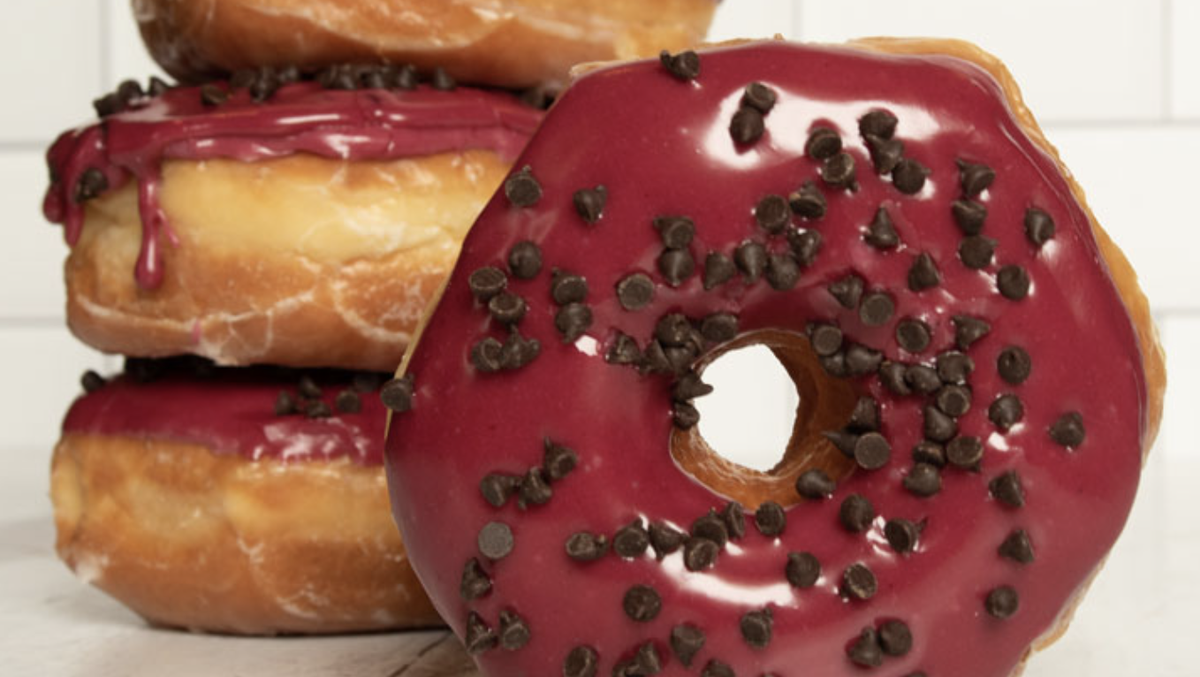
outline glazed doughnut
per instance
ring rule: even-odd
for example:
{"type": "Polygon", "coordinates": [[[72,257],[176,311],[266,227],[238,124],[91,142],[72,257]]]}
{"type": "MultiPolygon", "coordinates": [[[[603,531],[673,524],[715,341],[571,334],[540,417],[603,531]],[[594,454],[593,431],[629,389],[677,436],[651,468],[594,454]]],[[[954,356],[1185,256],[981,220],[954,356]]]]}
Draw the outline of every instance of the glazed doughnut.
{"type": "Polygon", "coordinates": [[[67,414],[52,465],[51,495],[55,509],[58,554],[75,572],[155,624],[214,632],[247,634],[324,633],[432,626],[440,623],[412,571],[389,511],[382,462],[383,404],[367,391],[383,380],[320,372],[302,377],[286,370],[216,369],[201,375],[170,372],[148,382],[126,374],[107,383],[92,373],[87,380],[92,391],[78,399],[67,414]]]}
{"type": "Polygon", "coordinates": [[[258,70],[242,83],[164,90],[151,95],[121,90],[96,102],[101,121],[63,134],[47,155],[53,179],[43,207],[48,220],[64,224],[71,250],[66,266],[68,324],[81,340],[103,351],[147,358],[192,353],[226,365],[257,363],[393,371],[427,302],[450,269],[461,238],[542,116],[510,94],[456,87],[447,81],[417,86],[411,69],[331,68],[321,77],[330,90],[314,82],[294,82],[295,71],[258,70]],[[373,89],[350,89],[360,82],[376,85],[373,89]]]}
{"type": "Polygon", "coordinates": [[[964,42],[876,41],[841,47],[759,42],[592,70],[564,92],[469,235],[447,286],[401,369],[405,397],[394,399],[386,457],[394,513],[426,591],[486,675],[905,675],[1002,677],[1014,673],[1037,643],[1055,635],[1123,526],[1161,413],[1162,354],[1132,269],[1091,218],[1079,190],[1039,132],[1002,65],[964,42]],[[720,458],[698,437],[693,399],[707,393],[703,368],[725,350],[752,343],[773,348],[802,393],[792,440],[776,468],[761,473],[720,458]]]}
{"type": "Polygon", "coordinates": [[[441,66],[452,76],[465,82],[516,88],[562,85],[572,65],[586,61],[649,56],[663,49],[680,49],[702,40],[716,7],[716,0],[660,0],[653,3],[631,0],[389,0],[385,2],[310,0],[133,0],[134,12],[150,55],[170,74],[190,83],[244,68],[292,64],[311,69],[338,62],[407,62],[428,70],[441,66]]]}

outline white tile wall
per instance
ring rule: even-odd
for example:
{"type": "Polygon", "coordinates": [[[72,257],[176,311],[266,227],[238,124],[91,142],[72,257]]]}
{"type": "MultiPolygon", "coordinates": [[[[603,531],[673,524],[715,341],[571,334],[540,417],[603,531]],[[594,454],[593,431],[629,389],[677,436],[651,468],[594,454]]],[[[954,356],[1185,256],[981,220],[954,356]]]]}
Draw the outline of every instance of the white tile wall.
{"type": "MultiPolygon", "coordinates": [[[[955,0],[723,0],[711,38],[775,35],[825,41],[870,34],[954,36],[972,39],[1006,59],[1022,83],[1031,104],[1089,192],[1097,213],[1138,267],[1156,310],[1171,359],[1168,413],[1160,445],[1169,454],[1200,454],[1184,437],[1191,414],[1200,404],[1200,225],[1193,194],[1200,143],[1200,0],[1009,0],[998,5],[955,0]]],[[[127,0],[43,0],[8,3],[0,31],[0,77],[9,91],[0,110],[0,214],[4,215],[5,246],[0,247],[0,369],[7,381],[0,399],[0,454],[21,453],[40,473],[57,433],[58,422],[84,368],[116,364],[75,342],[62,325],[61,231],[42,222],[39,207],[46,174],[40,155],[57,133],[91,116],[90,100],[127,76],[143,80],[155,69],[141,48],[127,0]]]]}

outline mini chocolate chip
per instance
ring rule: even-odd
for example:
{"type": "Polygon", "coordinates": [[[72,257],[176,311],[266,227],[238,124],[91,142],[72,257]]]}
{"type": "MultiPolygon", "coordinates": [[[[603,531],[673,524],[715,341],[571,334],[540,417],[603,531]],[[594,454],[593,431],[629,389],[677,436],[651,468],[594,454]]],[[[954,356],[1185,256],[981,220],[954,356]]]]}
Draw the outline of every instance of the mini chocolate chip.
{"type": "Polygon", "coordinates": [[[502,610],[500,614],[499,644],[504,650],[513,651],[521,649],[529,642],[531,635],[528,626],[522,618],[514,612],[509,610],[502,610]]]}
{"type": "Polygon", "coordinates": [[[967,236],[975,236],[982,232],[989,211],[985,205],[971,200],[963,199],[952,203],[951,210],[954,221],[962,233],[967,236]]]}
{"type": "Polygon", "coordinates": [[[1031,542],[1027,533],[1022,529],[1017,529],[1010,533],[998,548],[998,554],[1002,557],[1012,560],[1021,564],[1029,564],[1035,561],[1035,556],[1031,542]]]}
{"type": "Polygon", "coordinates": [[[362,404],[361,399],[358,394],[351,390],[347,389],[338,393],[335,398],[335,408],[338,412],[345,413],[359,413],[362,409],[362,404]]]}
{"type": "Polygon", "coordinates": [[[734,670],[728,665],[716,659],[710,659],[700,673],[700,677],[736,677],[734,670]]]}
{"type": "Polygon", "coordinates": [[[619,332],[605,358],[607,362],[614,364],[629,365],[633,365],[638,363],[642,360],[642,355],[637,343],[633,338],[619,332]]]}
{"type": "Polygon", "coordinates": [[[741,101],[741,106],[753,108],[764,114],[769,113],[776,103],[776,93],[772,89],[760,82],[752,82],[745,87],[741,101]]]}
{"type": "Polygon", "coordinates": [[[711,508],[708,513],[695,520],[691,526],[690,533],[693,537],[710,540],[716,544],[719,548],[723,548],[727,543],[729,536],[728,528],[724,520],[711,508]]]}
{"type": "Polygon", "coordinates": [[[801,187],[788,196],[789,205],[794,213],[805,219],[814,220],[823,218],[827,209],[827,202],[825,197],[812,180],[805,182],[801,187]]]}
{"type": "MultiPolygon", "coordinates": [[[[102,388],[106,383],[105,379],[93,370],[88,370],[83,373],[80,379],[81,386],[87,394],[93,393],[102,388]]],[[[278,410],[278,401],[277,399],[276,412],[277,415],[281,415],[278,410]]],[[[280,396],[287,395],[286,391],[281,391],[280,396]]]]}
{"type": "Polygon", "coordinates": [[[414,376],[406,373],[403,377],[389,380],[380,388],[380,398],[385,407],[396,413],[403,413],[412,409],[414,396],[414,376]]]}
{"type": "Polygon", "coordinates": [[[746,241],[737,247],[734,253],[734,262],[742,273],[746,283],[753,283],[757,281],[765,270],[767,265],[767,253],[765,248],[760,242],[746,241]]]}
{"type": "Polygon", "coordinates": [[[468,615],[464,640],[465,647],[468,654],[473,655],[479,655],[496,647],[499,640],[495,633],[476,612],[471,611],[468,615]]]}
{"type": "Polygon", "coordinates": [[[623,527],[617,531],[613,538],[613,549],[619,556],[630,559],[638,557],[645,553],[649,545],[649,535],[640,518],[623,527]]]}
{"type": "Polygon", "coordinates": [[[836,131],[826,127],[818,127],[813,129],[808,138],[805,147],[806,154],[811,158],[818,160],[825,160],[833,157],[842,151],[842,140],[836,131]]]}
{"type": "Polygon", "coordinates": [[[354,74],[348,65],[344,64],[339,65],[335,64],[327,67],[320,72],[317,77],[317,81],[326,89],[351,91],[357,89],[357,80],[354,74]]]}
{"type": "Polygon", "coordinates": [[[878,431],[880,426],[880,411],[878,402],[871,396],[862,396],[856,402],[849,419],[847,426],[849,430],[860,433],[874,431],[878,431]]]}
{"type": "Polygon", "coordinates": [[[975,367],[974,362],[970,357],[961,352],[952,350],[939,354],[936,359],[936,368],[938,376],[944,383],[959,384],[964,384],[969,376],[973,372],[975,367]]]}
{"type": "Polygon", "coordinates": [[[715,564],[720,548],[715,542],[704,538],[688,538],[684,544],[683,560],[686,568],[690,571],[700,571],[708,568],[715,564]]]}
{"type": "Polygon", "coordinates": [[[859,494],[851,494],[844,499],[839,509],[839,521],[846,530],[853,533],[862,533],[869,528],[875,516],[874,508],[868,499],[859,494]]]}
{"type": "Polygon", "coordinates": [[[1081,413],[1075,412],[1069,412],[1060,416],[1049,428],[1049,434],[1053,441],[1062,446],[1070,448],[1076,448],[1084,442],[1086,434],[1081,413]]]}
{"type": "Polygon", "coordinates": [[[674,654],[685,667],[690,667],[695,656],[704,646],[706,642],[705,633],[695,625],[689,624],[681,624],[673,627],[670,633],[669,644],[674,654]]]}
{"type": "Polygon", "coordinates": [[[823,357],[819,358],[819,362],[827,374],[840,378],[848,376],[844,352],[839,352],[827,357],[823,357]]]}
{"type": "Polygon", "coordinates": [[[657,559],[661,560],[667,555],[673,553],[683,546],[686,534],[662,522],[652,522],[648,530],[651,548],[655,551],[657,559]]]}
{"type": "Polygon", "coordinates": [[[568,556],[577,561],[589,562],[599,560],[607,554],[609,546],[607,537],[602,534],[595,534],[587,532],[578,532],[571,535],[565,543],[565,549],[568,556]]]}
{"type": "Polygon", "coordinates": [[[573,194],[573,203],[576,211],[586,224],[593,225],[602,217],[607,198],[607,188],[601,184],[595,187],[580,189],[573,194]]]}
{"type": "Polygon", "coordinates": [[[1031,283],[1029,276],[1023,268],[1017,265],[1007,265],[999,270],[996,277],[997,288],[1002,296],[1010,300],[1022,300],[1028,295],[1031,283]]]}
{"type": "Polygon", "coordinates": [[[770,609],[750,611],[742,615],[739,625],[741,634],[745,642],[753,648],[760,649],[767,647],[771,642],[773,631],[773,618],[770,609]]]}
{"type": "Polygon", "coordinates": [[[787,200],[781,196],[772,194],[761,198],[754,210],[754,216],[757,224],[767,232],[776,235],[782,233],[790,222],[791,212],[787,200]]]}
{"type": "Polygon", "coordinates": [[[460,596],[465,601],[472,601],[488,594],[492,589],[492,582],[483,569],[478,559],[470,558],[464,567],[460,585],[460,596]]]}
{"type": "Polygon", "coordinates": [[[735,501],[730,501],[721,512],[721,517],[727,529],[730,538],[736,540],[742,538],[745,533],[745,517],[743,505],[735,501]]]}
{"type": "Polygon", "coordinates": [[[845,350],[845,363],[847,375],[856,377],[875,373],[882,362],[882,353],[859,344],[852,344],[845,350]]]}
{"type": "Polygon", "coordinates": [[[958,429],[956,421],[933,406],[926,406],[924,410],[924,434],[926,438],[938,442],[947,442],[956,436],[958,429]]]}
{"type": "Polygon", "coordinates": [[[548,480],[552,482],[563,480],[578,464],[578,455],[572,449],[556,443],[546,437],[543,441],[544,452],[542,466],[548,480]]]}
{"type": "Polygon", "coordinates": [[[412,90],[417,88],[418,84],[418,74],[414,65],[405,65],[390,72],[390,77],[392,86],[397,89],[404,90],[412,90]]]}
{"type": "Polygon", "coordinates": [[[787,239],[798,264],[804,269],[813,265],[820,250],[823,238],[819,232],[811,229],[792,229],[787,232],[787,239]]]}
{"type": "Polygon", "coordinates": [[[842,594],[849,598],[860,600],[867,600],[874,596],[878,589],[878,584],[875,576],[865,564],[855,563],[848,566],[843,572],[840,589],[842,594]]]}
{"type": "Polygon", "coordinates": [[[903,158],[896,165],[892,171],[893,184],[901,192],[908,195],[914,195],[920,192],[924,186],[930,170],[914,159],[908,158],[903,158]]]}
{"type": "Polygon", "coordinates": [[[691,366],[692,361],[698,352],[694,346],[689,345],[685,347],[670,347],[664,348],[664,354],[668,362],[670,373],[677,375],[681,375],[687,371],[691,366]]]}
{"type": "Polygon", "coordinates": [[[953,417],[960,417],[969,411],[972,403],[972,393],[966,386],[950,384],[943,387],[936,395],[935,403],[942,412],[953,417]]]}
{"type": "Polygon", "coordinates": [[[632,658],[621,662],[614,666],[612,673],[613,677],[649,677],[658,674],[662,669],[661,659],[653,642],[648,641],[639,646],[635,654],[632,658]]]}
{"type": "Polygon", "coordinates": [[[883,292],[869,292],[863,296],[859,310],[860,319],[866,326],[881,326],[891,319],[895,309],[895,304],[891,296],[883,292]]]}
{"type": "Polygon", "coordinates": [[[913,447],[912,454],[912,460],[917,463],[922,463],[932,465],[938,468],[944,467],[946,463],[945,448],[940,444],[926,440],[922,440],[913,447]]]}
{"type": "Polygon", "coordinates": [[[478,549],[487,558],[494,561],[499,560],[510,554],[514,546],[514,538],[511,530],[506,524],[499,522],[490,522],[481,529],[477,538],[478,549]]]}
{"type": "Polygon", "coordinates": [[[960,241],[958,255],[963,264],[968,268],[976,270],[984,269],[992,263],[997,242],[992,239],[981,236],[969,236],[960,241]]]}
{"type": "Polygon", "coordinates": [[[991,329],[990,324],[983,320],[965,315],[957,315],[952,318],[955,329],[955,340],[959,349],[965,351],[978,341],[990,333],[991,329]]]}
{"type": "Polygon", "coordinates": [[[683,249],[688,247],[694,238],[695,232],[694,222],[687,216],[658,216],[653,219],[653,226],[659,233],[664,246],[668,249],[683,249]]]}
{"type": "Polygon", "coordinates": [[[468,285],[473,296],[481,302],[485,303],[505,289],[507,285],[507,277],[503,271],[493,266],[484,266],[472,272],[468,279],[468,285]]]}
{"type": "Polygon", "coordinates": [[[964,196],[969,197],[974,197],[991,186],[996,177],[994,170],[983,164],[972,163],[959,159],[957,163],[959,170],[961,188],[964,196]]]}
{"type": "Polygon", "coordinates": [[[989,615],[1001,620],[1009,618],[1016,613],[1019,607],[1019,598],[1015,588],[1005,585],[996,588],[988,593],[985,603],[985,608],[989,615]]]}
{"type": "Polygon", "coordinates": [[[740,107],[732,117],[729,129],[732,139],[739,144],[750,144],[760,139],[765,131],[765,126],[763,114],[755,108],[747,107],[740,107]]]}
{"type": "Polygon", "coordinates": [[[562,335],[563,343],[572,343],[586,332],[591,325],[593,320],[592,313],[589,307],[581,303],[569,303],[558,311],[555,316],[555,327],[562,335]]]}
{"type": "Polygon", "coordinates": [[[880,175],[886,175],[894,172],[903,158],[905,147],[902,141],[895,139],[885,139],[874,136],[866,136],[865,139],[876,173],[880,175]]]}
{"type": "Polygon", "coordinates": [[[774,537],[782,533],[786,525],[786,513],[781,505],[772,501],[765,501],[759,505],[754,514],[755,526],[763,536],[774,537]]]}
{"type": "Polygon", "coordinates": [[[108,93],[93,100],[92,104],[98,118],[104,118],[117,113],[122,109],[122,103],[119,98],[115,93],[108,93]]]}
{"type": "Polygon", "coordinates": [[[812,588],[820,578],[821,566],[817,557],[808,552],[790,552],[787,557],[787,563],[785,571],[786,578],[793,587],[800,588],[812,588]]]}
{"type": "Polygon", "coordinates": [[[535,339],[525,339],[513,327],[504,342],[499,353],[500,366],[504,369],[515,369],[525,366],[534,360],[540,353],[541,346],[539,341],[535,339]]]}
{"type": "Polygon", "coordinates": [[[96,198],[110,188],[106,175],[101,170],[94,168],[89,168],[82,172],[75,186],[72,198],[74,202],[81,203],[96,198]]]}
{"type": "Polygon", "coordinates": [[[888,391],[898,396],[905,396],[910,395],[912,391],[905,378],[908,367],[902,363],[889,361],[886,361],[882,363],[878,373],[880,381],[888,391]]]}
{"type": "Polygon", "coordinates": [[[894,115],[886,110],[873,110],[858,119],[858,128],[862,136],[874,136],[884,139],[891,139],[894,135],[898,121],[894,115]]]}
{"type": "Polygon", "coordinates": [[[700,57],[695,51],[689,50],[672,55],[664,49],[660,54],[660,60],[665,69],[676,78],[682,81],[687,81],[697,78],[700,73],[700,57]]]}
{"type": "Polygon", "coordinates": [[[872,221],[868,226],[863,240],[876,249],[884,250],[893,249],[899,245],[899,237],[896,231],[889,213],[885,207],[879,206],[872,221]]]}
{"type": "Polygon", "coordinates": [[[512,325],[520,322],[527,312],[527,306],[523,298],[506,290],[491,297],[487,305],[489,313],[495,320],[503,325],[512,325]]]}
{"type": "Polygon", "coordinates": [[[921,529],[916,523],[905,519],[891,519],[886,522],[884,530],[885,537],[892,549],[901,554],[911,553],[915,550],[921,529]]]}
{"type": "Polygon", "coordinates": [[[677,287],[693,274],[695,270],[695,262],[691,254],[686,250],[678,250],[666,249],[659,257],[657,263],[660,272],[672,287],[677,287]]]}
{"type": "Polygon", "coordinates": [[[684,346],[692,339],[693,329],[687,317],[680,313],[669,313],[662,316],[656,324],[654,334],[656,339],[666,346],[684,346]]]}
{"type": "MultiPolygon", "coordinates": [[[[585,277],[559,271],[554,274],[551,284],[551,296],[554,302],[560,306],[584,301],[588,293],[588,285],[585,277]]],[[[650,284],[649,278],[642,275],[646,282],[650,284]]]]}
{"type": "Polygon", "coordinates": [[[626,614],[633,620],[637,622],[647,622],[657,617],[662,607],[662,601],[660,596],[651,586],[638,584],[629,588],[623,597],[623,608],[626,614]]]}
{"type": "Polygon", "coordinates": [[[796,482],[796,489],[800,496],[813,500],[829,498],[836,488],[836,482],[823,470],[814,468],[806,471],[799,476],[796,482]]]}
{"type": "Polygon", "coordinates": [[[487,503],[497,508],[503,507],[512,496],[518,492],[522,477],[499,473],[489,473],[480,482],[480,492],[487,503]]]}
{"type": "Polygon", "coordinates": [[[908,286],[912,291],[919,292],[938,286],[941,281],[941,275],[932,257],[927,253],[921,253],[915,259],[908,272],[907,279],[908,286]]]}
{"type": "Polygon", "coordinates": [[[800,268],[795,258],[789,252],[780,254],[771,254],[768,259],[765,277],[772,288],[778,291],[785,291],[794,288],[800,277],[800,268]]]}
{"type": "Polygon", "coordinates": [[[890,459],[891,448],[885,437],[876,432],[870,432],[860,436],[854,444],[854,458],[859,467],[868,470],[876,470],[885,466],[890,459]]]}
{"type": "Polygon", "coordinates": [[[542,257],[540,249],[535,243],[528,241],[522,241],[515,244],[509,252],[508,263],[510,270],[515,277],[525,280],[532,279],[540,272],[542,265],[542,257]]]}
{"type": "Polygon", "coordinates": [[[938,391],[942,387],[943,383],[935,369],[927,365],[919,364],[915,364],[907,367],[905,378],[907,384],[916,392],[922,394],[932,394],[938,391]]]}
{"type": "Polygon", "coordinates": [[[916,463],[902,481],[903,486],[912,494],[922,497],[929,497],[938,493],[941,489],[941,479],[940,472],[936,466],[925,463],[916,463]]]}
{"type": "Polygon", "coordinates": [[[820,324],[815,326],[810,336],[810,342],[815,353],[820,356],[828,356],[838,352],[842,346],[844,337],[842,331],[834,325],[828,324],[820,324]]]}
{"type": "Polygon", "coordinates": [[[911,353],[919,353],[925,350],[930,344],[932,336],[929,326],[922,321],[914,318],[905,318],[897,324],[895,334],[898,345],[903,349],[911,353]]]}
{"type": "Polygon", "coordinates": [[[854,274],[849,274],[831,283],[827,287],[828,292],[835,298],[842,307],[849,309],[856,309],[861,301],[865,284],[862,278],[854,274]]]}
{"type": "Polygon", "coordinates": [[[971,436],[958,436],[948,442],[945,448],[947,459],[951,465],[964,469],[977,469],[984,453],[984,447],[981,440],[977,437],[971,436]]]}
{"type": "Polygon", "coordinates": [[[897,620],[888,620],[881,625],[878,634],[879,644],[884,653],[889,656],[896,657],[903,656],[909,653],[913,644],[913,639],[910,629],[904,622],[897,620]]]}
{"type": "Polygon", "coordinates": [[[1047,212],[1035,207],[1031,207],[1026,212],[1024,219],[1024,224],[1026,235],[1030,242],[1039,248],[1055,236],[1056,227],[1053,219],[1047,212]]]}
{"type": "Polygon", "coordinates": [[[316,383],[310,375],[304,375],[299,379],[298,386],[298,391],[302,397],[310,399],[316,399],[322,397],[322,389],[316,383]]]}
{"type": "Polygon", "coordinates": [[[710,314],[702,320],[699,331],[705,340],[714,343],[720,343],[731,340],[737,336],[739,329],[738,316],[731,313],[718,312],[710,314]]]}
{"type": "Polygon", "coordinates": [[[988,408],[988,418],[1001,432],[1006,432],[1011,429],[1013,425],[1022,420],[1024,415],[1024,407],[1020,399],[1015,394],[1004,394],[997,397],[988,408]]]}
{"type": "MultiPolygon", "coordinates": [[[[297,403],[291,393],[285,390],[281,390],[278,394],[274,404],[273,411],[276,416],[284,416],[298,413],[297,403]]],[[[86,392],[93,392],[93,390],[88,390],[88,384],[86,380],[87,374],[84,374],[85,378],[84,387],[86,392]]],[[[103,385],[102,379],[99,385],[103,385]]],[[[94,372],[87,372],[93,375],[94,372]]]]}
{"type": "Polygon", "coordinates": [[[130,79],[126,79],[119,84],[116,90],[117,97],[126,105],[137,99],[142,98],[144,95],[141,85],[137,81],[130,79]]]}
{"type": "Polygon", "coordinates": [[[646,350],[639,365],[643,372],[648,373],[672,373],[672,366],[666,355],[662,346],[658,341],[651,341],[647,346],[646,350]]]}
{"type": "Polygon", "coordinates": [[[846,650],[847,658],[856,665],[866,668],[872,668],[882,666],[883,656],[879,644],[878,636],[874,628],[864,627],[859,636],[846,650]]]}
{"type": "Polygon", "coordinates": [[[703,286],[705,290],[710,290],[723,284],[733,278],[736,273],[736,267],[732,260],[727,256],[718,252],[710,252],[706,257],[704,264],[703,286]]]}
{"type": "Polygon", "coordinates": [[[518,171],[511,174],[504,183],[504,192],[509,202],[515,206],[525,208],[530,207],[537,203],[542,197],[542,187],[533,174],[530,166],[525,166],[518,171]]]}
{"type": "Polygon", "coordinates": [[[826,431],[822,435],[830,442],[844,455],[848,458],[854,459],[854,448],[858,439],[858,435],[847,431],[826,431]]]}
{"type": "Polygon", "coordinates": [[[211,83],[200,86],[200,99],[203,106],[210,107],[218,106],[228,101],[230,95],[226,90],[215,84],[211,83]]]}
{"type": "Polygon", "coordinates": [[[548,502],[552,497],[553,491],[546,481],[541,468],[535,467],[529,469],[522,478],[518,492],[518,507],[523,510],[529,505],[542,505],[548,502]]]}
{"type": "Polygon", "coordinates": [[[820,176],[825,183],[834,187],[857,190],[858,185],[856,177],[856,164],[853,156],[848,153],[842,152],[831,157],[824,162],[820,170],[820,176]]]}
{"type": "Polygon", "coordinates": [[[430,79],[431,85],[434,89],[444,91],[451,91],[455,89],[457,85],[455,79],[451,76],[441,67],[436,67],[430,79]]]}
{"type": "Polygon", "coordinates": [[[1019,385],[1028,379],[1031,373],[1032,365],[1031,357],[1023,348],[1016,346],[1009,346],[1002,350],[997,359],[997,365],[998,373],[1004,381],[1012,385],[1019,385]]]}
{"type": "Polygon", "coordinates": [[[1025,505],[1025,496],[1022,482],[1016,470],[1009,470],[989,481],[989,493],[996,500],[1010,507],[1019,508],[1025,505]]]}

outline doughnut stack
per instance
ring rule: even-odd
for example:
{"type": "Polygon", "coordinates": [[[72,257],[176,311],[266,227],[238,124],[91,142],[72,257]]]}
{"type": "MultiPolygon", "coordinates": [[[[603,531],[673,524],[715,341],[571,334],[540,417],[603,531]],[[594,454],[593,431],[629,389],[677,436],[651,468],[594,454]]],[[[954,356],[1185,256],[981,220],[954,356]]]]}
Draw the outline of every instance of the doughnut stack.
{"type": "MultiPolygon", "coordinates": [[[[77,338],[100,350],[126,356],[122,374],[85,374],[54,453],[51,479],[59,556],[78,574],[156,625],[238,634],[325,633],[428,626],[441,622],[416,580],[392,518],[383,466],[384,404],[407,396],[404,382],[389,382],[426,306],[440,291],[468,227],[504,178],[575,62],[631,57],[684,47],[703,36],[714,9],[713,0],[669,0],[660,3],[518,0],[463,2],[289,0],[134,0],[134,11],[150,53],[180,84],[127,82],[94,102],[98,119],[61,135],[48,152],[51,180],[44,204],[46,219],[62,225],[71,250],[65,265],[68,325],[77,338]]],[[[529,347],[516,333],[507,355],[529,347]]]]}

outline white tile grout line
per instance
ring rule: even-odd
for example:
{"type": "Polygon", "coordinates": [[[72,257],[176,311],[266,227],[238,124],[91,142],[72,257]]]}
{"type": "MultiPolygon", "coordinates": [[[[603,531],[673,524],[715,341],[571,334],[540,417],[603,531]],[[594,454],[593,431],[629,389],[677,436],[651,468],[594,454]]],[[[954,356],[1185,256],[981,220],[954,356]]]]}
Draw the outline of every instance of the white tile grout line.
{"type": "Polygon", "coordinates": [[[1161,101],[1162,110],[1161,115],[1164,120],[1172,119],[1173,99],[1173,73],[1174,69],[1172,20],[1173,14],[1173,0],[1161,0],[1161,56],[1162,61],[1160,66],[1161,86],[1162,90],[1161,101]]]}

